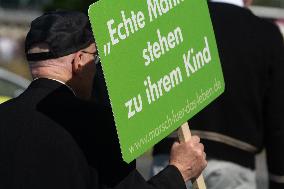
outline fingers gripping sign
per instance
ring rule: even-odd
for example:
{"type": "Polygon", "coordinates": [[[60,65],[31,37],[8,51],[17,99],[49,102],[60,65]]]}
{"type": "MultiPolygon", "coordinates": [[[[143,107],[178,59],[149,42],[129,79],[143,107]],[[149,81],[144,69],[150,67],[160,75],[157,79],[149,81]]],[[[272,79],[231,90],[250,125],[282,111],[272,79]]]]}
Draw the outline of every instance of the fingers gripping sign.
{"type": "Polygon", "coordinates": [[[184,178],[186,178],[185,181],[191,180],[193,185],[193,189],[206,189],[206,186],[202,174],[201,174],[207,165],[206,157],[206,153],[204,151],[204,145],[200,142],[200,138],[196,136],[191,137],[191,133],[187,121],[186,123],[182,125],[180,129],[178,131],[179,138],[181,145],[182,146],[186,146],[182,149],[184,150],[183,152],[185,156],[185,160],[183,166],[179,165],[177,165],[182,167],[180,168],[185,170],[186,171],[181,171],[184,178]]]}

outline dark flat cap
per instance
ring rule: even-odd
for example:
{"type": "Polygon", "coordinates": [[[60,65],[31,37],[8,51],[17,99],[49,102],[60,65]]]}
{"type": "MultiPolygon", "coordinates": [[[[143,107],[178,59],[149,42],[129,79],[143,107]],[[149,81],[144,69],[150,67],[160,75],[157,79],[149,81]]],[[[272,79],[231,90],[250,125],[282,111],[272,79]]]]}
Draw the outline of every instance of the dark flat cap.
{"type": "Polygon", "coordinates": [[[94,40],[89,21],[88,17],[84,14],[79,12],[71,11],[52,11],[44,14],[32,22],[30,30],[27,35],[25,45],[25,50],[27,57],[28,61],[38,61],[57,58],[69,55],[87,47],[94,42],[94,40]],[[33,46],[38,44],[47,44],[49,48],[49,52],[46,52],[30,54],[28,52],[33,46]]]}

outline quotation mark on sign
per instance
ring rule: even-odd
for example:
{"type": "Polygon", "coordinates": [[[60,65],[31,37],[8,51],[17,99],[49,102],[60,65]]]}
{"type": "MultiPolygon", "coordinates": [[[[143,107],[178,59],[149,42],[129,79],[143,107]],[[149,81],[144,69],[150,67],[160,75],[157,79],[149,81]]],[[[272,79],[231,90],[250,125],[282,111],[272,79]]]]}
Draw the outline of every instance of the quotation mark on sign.
{"type": "Polygon", "coordinates": [[[111,44],[109,41],[108,43],[104,45],[104,50],[105,56],[109,55],[111,51],[111,44]]]}

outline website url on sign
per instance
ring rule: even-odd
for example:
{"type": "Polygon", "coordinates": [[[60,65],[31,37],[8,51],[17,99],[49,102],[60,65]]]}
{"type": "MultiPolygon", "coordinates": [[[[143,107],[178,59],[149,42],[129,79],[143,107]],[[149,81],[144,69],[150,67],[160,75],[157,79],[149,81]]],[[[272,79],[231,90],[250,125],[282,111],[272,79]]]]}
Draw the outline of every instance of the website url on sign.
{"type": "Polygon", "coordinates": [[[187,99],[184,107],[177,111],[172,110],[171,114],[167,115],[167,117],[165,121],[156,128],[152,130],[147,134],[146,135],[135,142],[129,147],[129,151],[131,154],[137,151],[161,135],[166,132],[173,126],[187,115],[194,111],[198,107],[205,103],[209,99],[222,88],[221,83],[222,82],[215,80],[214,85],[208,89],[204,90],[205,89],[201,89],[198,93],[197,91],[195,98],[192,100],[187,99]]]}

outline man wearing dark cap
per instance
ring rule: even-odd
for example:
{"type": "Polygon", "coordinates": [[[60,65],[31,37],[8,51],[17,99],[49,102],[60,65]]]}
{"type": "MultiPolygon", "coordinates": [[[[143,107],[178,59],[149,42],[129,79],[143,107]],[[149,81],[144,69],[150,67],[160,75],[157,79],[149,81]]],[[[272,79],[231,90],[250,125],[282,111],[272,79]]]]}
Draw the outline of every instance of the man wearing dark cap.
{"type": "Polygon", "coordinates": [[[170,165],[158,175],[147,182],[142,178],[132,165],[128,165],[122,162],[119,148],[111,110],[87,101],[91,97],[92,82],[95,72],[95,63],[98,62],[97,49],[91,31],[88,26],[88,18],[83,14],[77,12],[58,11],[45,14],[32,22],[31,27],[26,39],[26,52],[29,63],[33,81],[26,91],[17,98],[0,105],[0,189],[92,189],[105,188],[128,189],[174,189],[185,188],[185,181],[197,178],[206,165],[204,148],[197,136],[188,142],[173,145],[171,156],[170,165]]]}

